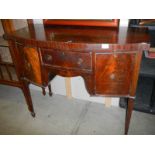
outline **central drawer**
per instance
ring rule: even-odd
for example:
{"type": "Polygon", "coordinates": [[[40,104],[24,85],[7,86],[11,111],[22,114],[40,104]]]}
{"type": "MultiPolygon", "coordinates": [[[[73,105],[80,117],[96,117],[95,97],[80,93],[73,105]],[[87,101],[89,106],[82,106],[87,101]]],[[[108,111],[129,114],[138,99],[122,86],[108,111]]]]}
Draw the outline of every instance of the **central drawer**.
{"type": "Polygon", "coordinates": [[[42,56],[42,60],[44,64],[49,65],[53,67],[59,67],[69,69],[74,69],[87,70],[91,70],[92,68],[92,59],[91,52],[80,52],[62,51],[50,49],[42,49],[41,52],[42,56]]]}

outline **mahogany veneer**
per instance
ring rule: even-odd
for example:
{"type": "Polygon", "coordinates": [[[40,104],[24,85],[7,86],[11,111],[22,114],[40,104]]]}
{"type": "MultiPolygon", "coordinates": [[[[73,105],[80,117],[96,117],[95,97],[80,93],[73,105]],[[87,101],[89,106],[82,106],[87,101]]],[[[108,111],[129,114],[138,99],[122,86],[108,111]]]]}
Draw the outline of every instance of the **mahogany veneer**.
{"type": "Polygon", "coordinates": [[[116,29],[119,25],[119,19],[108,19],[94,20],[90,19],[92,20],[85,19],[81,20],[82,19],[75,19],[77,20],[73,19],[44,19],[43,21],[44,25],[51,25],[49,26],[54,25],[71,25],[76,26],[74,25],[79,26],[99,26],[104,27],[102,26],[107,27],[116,27],[116,29]]]}
{"type": "MultiPolygon", "coordinates": [[[[145,28],[129,28],[125,36],[123,32],[113,28],[91,27],[56,26],[45,27],[42,25],[33,25],[28,28],[24,28],[13,32],[6,33],[4,37],[11,42],[12,47],[14,51],[17,67],[19,78],[23,80],[26,90],[31,82],[44,87],[48,85],[51,80],[57,75],[60,75],[66,77],[81,76],[84,78],[86,89],[91,96],[111,96],[128,97],[128,104],[126,113],[125,130],[125,134],[127,134],[135,97],[135,93],[136,89],[139,71],[142,53],[145,50],[149,50],[149,39],[148,30],[145,28]]],[[[34,113],[30,94],[28,91],[26,95],[28,103],[27,103],[31,112],[34,113]]]]}

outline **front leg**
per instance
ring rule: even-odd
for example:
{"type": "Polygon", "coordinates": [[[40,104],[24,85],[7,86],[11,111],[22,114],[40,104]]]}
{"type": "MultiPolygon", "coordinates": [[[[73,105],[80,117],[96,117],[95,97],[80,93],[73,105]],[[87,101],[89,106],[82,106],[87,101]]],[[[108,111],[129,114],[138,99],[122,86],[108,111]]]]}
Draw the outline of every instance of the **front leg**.
{"type": "Polygon", "coordinates": [[[52,96],[53,95],[51,87],[51,84],[48,85],[49,92],[49,96],[52,96]]]}
{"type": "Polygon", "coordinates": [[[29,87],[29,82],[28,82],[24,80],[22,80],[22,90],[25,97],[28,108],[31,113],[32,117],[35,117],[35,114],[32,101],[30,92],[29,87]]]}
{"type": "Polygon", "coordinates": [[[42,93],[45,97],[46,93],[45,88],[43,86],[42,88],[42,93]]]}
{"type": "Polygon", "coordinates": [[[125,125],[125,132],[126,136],[128,134],[129,124],[130,126],[130,121],[133,109],[134,105],[134,99],[130,98],[129,98],[127,102],[126,112],[125,125]]]}

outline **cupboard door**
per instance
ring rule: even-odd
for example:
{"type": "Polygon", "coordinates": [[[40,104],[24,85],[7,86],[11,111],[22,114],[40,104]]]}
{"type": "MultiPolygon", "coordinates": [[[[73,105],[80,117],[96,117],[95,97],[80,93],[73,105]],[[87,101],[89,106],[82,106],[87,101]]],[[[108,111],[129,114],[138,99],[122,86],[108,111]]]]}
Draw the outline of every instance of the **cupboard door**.
{"type": "Polygon", "coordinates": [[[96,92],[96,94],[109,95],[115,96],[117,95],[121,96],[128,95],[129,93],[130,85],[132,74],[133,66],[134,68],[135,53],[116,53],[114,54],[96,54],[95,74],[95,82],[96,88],[95,86],[96,92]]]}
{"type": "Polygon", "coordinates": [[[25,78],[34,83],[37,84],[41,85],[42,84],[41,73],[41,67],[40,63],[39,56],[38,52],[36,48],[30,47],[18,46],[19,52],[21,56],[23,65],[22,67],[23,69],[23,74],[24,78],[25,78]]]}

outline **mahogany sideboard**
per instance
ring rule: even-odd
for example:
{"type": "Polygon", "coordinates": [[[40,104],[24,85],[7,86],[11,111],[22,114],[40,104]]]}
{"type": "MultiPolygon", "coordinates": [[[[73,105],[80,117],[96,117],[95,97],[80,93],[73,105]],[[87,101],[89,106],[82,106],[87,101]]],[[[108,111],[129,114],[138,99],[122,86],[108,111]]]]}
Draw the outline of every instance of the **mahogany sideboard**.
{"type": "Polygon", "coordinates": [[[92,96],[100,96],[123,97],[128,99],[125,121],[125,133],[127,135],[134,103],[136,89],[140,65],[141,62],[142,52],[149,49],[150,45],[150,40],[147,28],[128,28],[126,34],[122,31],[120,29],[107,27],[91,27],[69,26],[45,26],[37,24],[15,31],[4,34],[4,38],[9,41],[10,47],[13,52],[12,57],[17,73],[18,78],[22,81],[26,95],[25,95],[28,107],[33,117],[35,115],[29,89],[29,84],[32,83],[42,87],[48,86],[50,81],[57,75],[66,77],[81,76],[83,77],[87,91],[92,96]]]}

